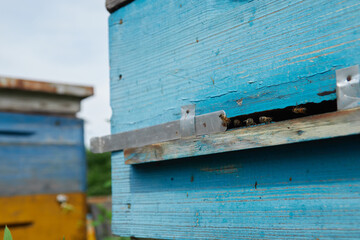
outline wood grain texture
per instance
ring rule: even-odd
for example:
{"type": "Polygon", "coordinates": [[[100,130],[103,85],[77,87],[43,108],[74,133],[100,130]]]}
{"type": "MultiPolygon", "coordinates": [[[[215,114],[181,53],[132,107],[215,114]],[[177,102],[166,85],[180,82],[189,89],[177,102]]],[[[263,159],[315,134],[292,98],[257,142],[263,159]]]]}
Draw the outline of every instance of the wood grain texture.
{"type": "Polygon", "coordinates": [[[112,120],[112,132],[116,133],[150,126],[180,119],[180,109],[182,105],[196,104],[196,114],[203,114],[223,109],[230,117],[306,103],[335,99],[335,70],[360,63],[360,26],[358,20],[360,16],[360,2],[356,0],[320,0],[316,1],[306,0],[268,0],[219,1],[215,0],[197,1],[159,0],[155,1],[137,0],[113,13],[109,18],[110,64],[112,120]]]}
{"type": "Polygon", "coordinates": [[[83,142],[83,121],[78,119],[58,117],[31,115],[8,113],[0,113],[0,196],[20,195],[42,193],[75,192],[83,192],[86,188],[86,171],[85,152],[83,142]]]}
{"type": "Polygon", "coordinates": [[[76,113],[79,112],[81,107],[79,98],[75,98],[71,97],[46,94],[41,94],[28,92],[14,91],[6,91],[0,90],[0,111],[3,112],[33,113],[46,114],[55,114],[59,116],[63,115],[75,117],[76,113]]]}
{"type": "Polygon", "coordinates": [[[5,224],[9,227],[14,240],[40,240],[61,239],[82,240],[86,240],[86,229],[85,220],[87,208],[86,205],[86,196],[82,193],[65,194],[68,198],[68,204],[72,206],[72,210],[68,209],[62,208],[56,199],[57,194],[8,197],[0,197],[0,203],[1,207],[0,216],[0,235],[3,236],[3,231],[5,224]]]}
{"type": "Polygon", "coordinates": [[[118,235],[145,238],[174,239],[332,239],[357,239],[360,235],[360,151],[359,147],[360,135],[346,137],[248,150],[145,164],[135,165],[125,165],[122,152],[113,153],[113,232],[118,235]]]}
{"type": "MultiPolygon", "coordinates": [[[[317,103],[336,98],[335,70],[360,63],[360,2],[356,0],[283,0],[195,1],[159,0],[155,1],[137,0],[113,13],[109,19],[110,75],[112,118],[112,133],[124,132],[180,119],[180,109],[182,105],[196,104],[197,115],[222,110],[230,117],[313,102],[317,103]]],[[[360,234],[360,190],[359,135],[345,137],[186,158],[177,160],[135,165],[125,165],[123,152],[112,153],[113,201],[113,232],[118,235],[142,238],[181,239],[357,239],[360,234]]]]}
{"type": "Polygon", "coordinates": [[[129,3],[133,1],[134,0],[106,0],[106,6],[107,10],[111,13],[124,6],[129,3]]]}
{"type": "Polygon", "coordinates": [[[335,112],[311,116],[292,120],[240,129],[214,134],[197,137],[165,142],[160,143],[138,148],[126,149],[124,151],[125,160],[126,164],[134,164],[165,160],[167,160],[225,152],[286,144],[344,136],[356,134],[360,134],[360,108],[335,112]]]}

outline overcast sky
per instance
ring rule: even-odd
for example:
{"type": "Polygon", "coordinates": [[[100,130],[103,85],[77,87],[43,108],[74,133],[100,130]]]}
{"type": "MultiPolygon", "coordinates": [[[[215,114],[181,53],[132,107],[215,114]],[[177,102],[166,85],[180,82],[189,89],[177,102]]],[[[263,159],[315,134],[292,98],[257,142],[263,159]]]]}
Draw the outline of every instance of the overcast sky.
{"type": "Polygon", "coordinates": [[[78,116],[86,120],[85,128],[86,146],[90,137],[109,134],[110,129],[108,121],[111,115],[109,104],[108,28],[107,23],[108,13],[105,8],[105,0],[63,0],[59,1],[39,0],[24,0],[10,1],[0,0],[0,75],[35,80],[40,80],[73,84],[90,85],[95,87],[95,96],[83,101],[82,110],[78,116]]]}

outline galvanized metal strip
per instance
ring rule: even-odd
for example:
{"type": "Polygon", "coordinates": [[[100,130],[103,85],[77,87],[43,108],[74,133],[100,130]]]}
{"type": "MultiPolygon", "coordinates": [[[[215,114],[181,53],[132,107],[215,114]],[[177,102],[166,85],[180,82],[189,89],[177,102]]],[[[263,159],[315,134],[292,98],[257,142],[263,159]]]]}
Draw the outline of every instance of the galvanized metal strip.
{"type": "Polygon", "coordinates": [[[226,116],[226,115],[225,111],[221,110],[222,111],[219,111],[207,114],[200,115],[195,117],[195,123],[196,135],[198,136],[210,134],[214,133],[225,132],[227,129],[227,123],[223,121],[222,116],[226,116]]]}
{"type": "Polygon", "coordinates": [[[338,110],[346,109],[355,108],[360,106],[360,85],[359,65],[354,66],[342,69],[336,71],[337,89],[337,102],[338,110]]]}
{"type": "MultiPolygon", "coordinates": [[[[92,138],[90,144],[90,148],[93,153],[100,153],[117,151],[129,148],[141,147],[152,144],[179,139],[184,136],[181,135],[180,125],[181,119],[176,121],[170,122],[158,125],[126,132],[105,136],[92,138]]],[[[194,120],[195,124],[195,135],[205,135],[207,134],[226,131],[227,127],[222,121],[221,116],[226,114],[224,111],[218,111],[212,113],[196,116],[194,120]]]]}
{"type": "Polygon", "coordinates": [[[163,124],[121,133],[100,137],[92,138],[90,143],[91,151],[95,153],[99,153],[116,151],[128,148],[137,146],[137,147],[164,141],[169,140],[180,139],[180,121],[174,121],[163,124]]]}
{"type": "Polygon", "coordinates": [[[180,127],[180,131],[181,137],[185,137],[194,136],[196,132],[195,127],[195,105],[187,105],[181,107],[181,112],[180,127]]]}

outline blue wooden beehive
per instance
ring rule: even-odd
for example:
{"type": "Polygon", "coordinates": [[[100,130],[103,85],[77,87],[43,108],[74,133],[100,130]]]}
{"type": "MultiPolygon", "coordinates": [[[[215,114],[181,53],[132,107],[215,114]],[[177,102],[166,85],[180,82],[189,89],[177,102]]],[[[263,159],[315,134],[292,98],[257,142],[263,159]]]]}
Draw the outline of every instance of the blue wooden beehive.
{"type": "Polygon", "coordinates": [[[6,224],[10,228],[15,239],[55,239],[64,237],[68,239],[81,240],[86,239],[86,169],[86,164],[84,143],[83,120],[76,118],[76,114],[80,109],[80,100],[93,94],[93,87],[87,87],[0,77],[0,202],[2,209],[0,216],[1,232],[6,224]]]}
{"type": "Polygon", "coordinates": [[[111,123],[113,134],[140,129],[181,119],[180,108],[185,105],[196,104],[196,115],[225,110],[227,118],[241,120],[240,128],[222,133],[177,140],[114,152],[112,156],[113,182],[113,231],[116,235],[163,239],[291,239],[358,238],[360,234],[360,207],[359,116],[359,110],[336,111],[337,90],[336,70],[360,64],[360,4],[358,0],[312,1],[308,0],[274,1],[257,0],[233,1],[159,1],[136,0],[132,2],[109,0],[106,5],[112,13],[109,19],[111,105],[113,112],[111,123]],[[277,123],[264,124],[248,127],[244,126],[243,119],[265,115],[277,123]]]}

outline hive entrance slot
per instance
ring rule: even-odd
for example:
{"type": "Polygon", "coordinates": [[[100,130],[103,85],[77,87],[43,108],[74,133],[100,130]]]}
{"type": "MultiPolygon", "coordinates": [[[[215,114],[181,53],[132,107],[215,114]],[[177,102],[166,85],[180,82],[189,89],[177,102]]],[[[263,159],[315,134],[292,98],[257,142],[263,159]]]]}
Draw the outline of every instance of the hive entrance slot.
{"type": "Polygon", "coordinates": [[[36,134],[32,131],[26,131],[18,130],[20,131],[8,130],[0,130],[0,137],[1,135],[8,136],[30,136],[34,134],[36,134]]]}
{"type": "Polygon", "coordinates": [[[12,223],[2,224],[0,225],[0,229],[4,229],[6,225],[9,229],[11,229],[25,227],[27,227],[33,225],[33,222],[31,221],[25,221],[27,222],[22,222],[12,223]]]}
{"type": "Polygon", "coordinates": [[[259,112],[234,117],[230,118],[228,126],[228,130],[236,128],[247,127],[263,124],[288,120],[309,116],[314,115],[337,111],[337,105],[336,100],[330,100],[317,103],[310,103],[287,107],[282,109],[277,109],[259,112]]]}

